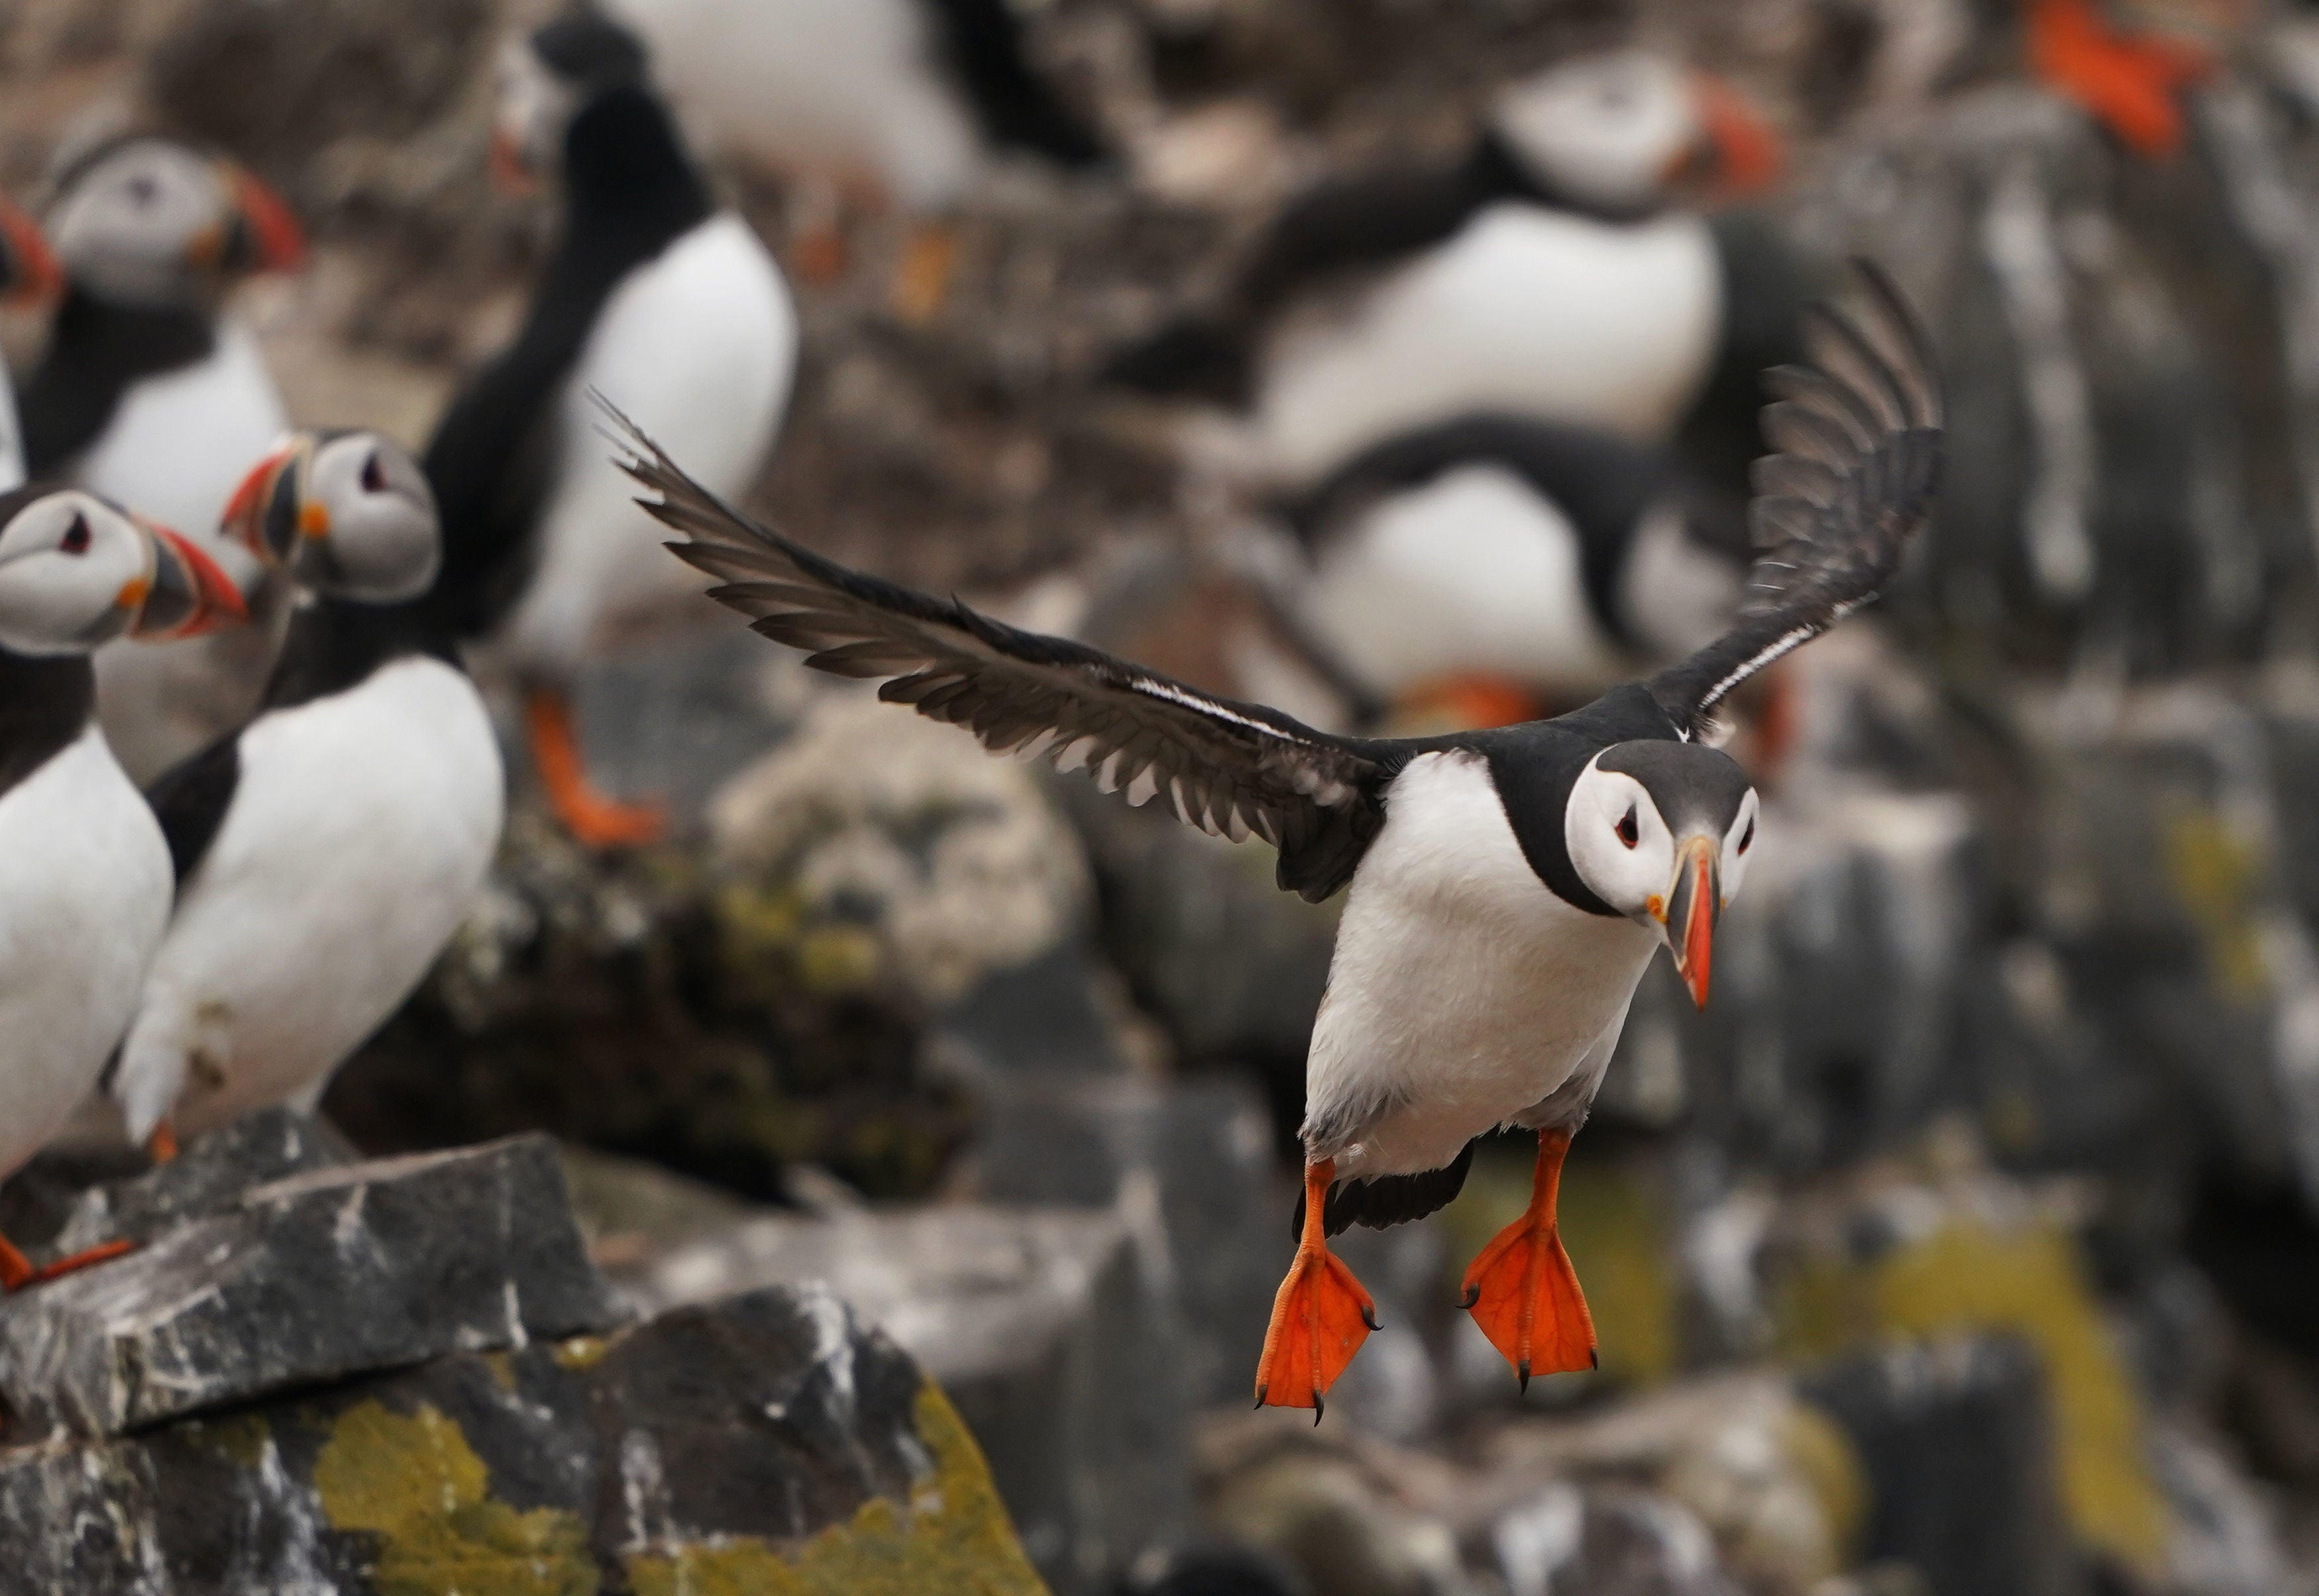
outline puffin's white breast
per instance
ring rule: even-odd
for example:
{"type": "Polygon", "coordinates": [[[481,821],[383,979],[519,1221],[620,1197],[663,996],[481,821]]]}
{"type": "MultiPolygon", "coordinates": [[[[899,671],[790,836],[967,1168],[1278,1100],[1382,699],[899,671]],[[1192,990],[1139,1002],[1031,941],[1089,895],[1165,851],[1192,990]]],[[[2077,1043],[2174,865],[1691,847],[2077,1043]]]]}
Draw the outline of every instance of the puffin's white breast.
{"type": "Polygon", "coordinates": [[[1506,467],[1484,464],[1462,466],[1372,506],[1322,550],[1304,617],[1332,654],[1375,691],[1391,695],[1453,673],[1486,672],[1535,683],[1602,681],[1620,663],[1617,646],[1596,618],[1586,591],[1578,533],[1565,512],[1506,467]]]}
{"type": "MultiPolygon", "coordinates": [[[[215,553],[222,547],[214,538],[222,509],[244,477],[290,425],[285,409],[252,334],[238,320],[221,317],[212,353],[195,365],[137,381],[125,391],[108,426],[75,467],[75,481],[140,513],[162,521],[215,553]]],[[[236,548],[218,555],[229,572],[239,576],[245,556],[236,548]]]]}
{"type": "Polygon", "coordinates": [[[1272,471],[1286,482],[1311,481],[1361,449],[1395,433],[1470,412],[1505,412],[1600,428],[1638,441],[1665,437],[1696,397],[1710,371],[1724,309],[1717,243],[1702,219],[1683,215],[1617,226],[1525,204],[1499,204],[1483,212],[1448,243],[1394,271],[1349,305],[1282,329],[1260,369],[1256,419],[1260,445],[1272,471]]]}
{"type": "Polygon", "coordinates": [[[312,1089],[404,999],[470,910],[495,849],[504,814],[502,766],[487,713],[470,680],[432,658],[396,661],[348,691],[260,717],[240,739],[241,774],[225,819],[205,858],[186,881],[123,1053],[122,1095],[192,1059],[176,1123],[191,1133],[312,1089]]]}
{"type": "Polygon", "coordinates": [[[903,204],[919,210],[952,203],[965,192],[982,158],[982,141],[970,109],[940,71],[924,0],[614,0],[611,9],[651,42],[657,77],[688,117],[703,124],[712,141],[776,165],[816,167],[880,181],[903,204]]]}
{"type": "Polygon", "coordinates": [[[797,316],[784,280],[760,240],[738,217],[726,212],[706,221],[626,279],[607,302],[563,397],[558,474],[542,516],[537,570],[499,638],[513,663],[570,666],[599,641],[602,629],[699,596],[699,575],[661,546],[664,534],[636,506],[634,483],[617,468],[590,392],[600,392],[716,493],[735,498],[753,483],[777,434],[789,397],[797,356],[797,316]]]}
{"type": "Polygon", "coordinates": [[[170,908],[172,875],[167,848],[150,810],[112,757],[100,732],[94,728],[0,797],[0,1177],[11,1173],[59,1130],[91,1089],[128,1023],[170,908]]]}
{"type": "Polygon", "coordinates": [[[1533,1105],[1561,1084],[1624,1010],[1657,941],[1629,920],[1587,914],[1551,893],[1523,857],[1483,759],[1469,753],[1426,753],[1411,762],[1387,789],[1386,823],[1363,859],[1350,887],[1308,1059],[1308,1123],[1322,1125],[1349,1116],[1348,1148],[1313,1150],[1339,1157],[1339,1176],[1430,1170],[1450,1162],[1467,1141],[1533,1105]],[[1358,1108],[1390,1105],[1363,1124],[1358,1108]]]}

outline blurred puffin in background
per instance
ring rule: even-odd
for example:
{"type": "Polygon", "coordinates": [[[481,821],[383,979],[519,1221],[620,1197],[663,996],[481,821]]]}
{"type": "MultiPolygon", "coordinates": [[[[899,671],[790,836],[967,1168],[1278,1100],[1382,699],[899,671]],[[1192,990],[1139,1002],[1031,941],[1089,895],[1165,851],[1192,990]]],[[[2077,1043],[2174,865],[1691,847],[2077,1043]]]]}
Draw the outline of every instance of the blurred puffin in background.
{"type": "MultiPolygon", "coordinates": [[[[95,717],[91,651],[117,637],[176,640],[239,622],[246,614],[237,585],[188,539],[135,518],[87,491],[21,488],[0,497],[0,1179],[14,1173],[62,1128],[94,1087],[124,1030],[171,908],[170,855],[153,816],[113,757],[95,717]]],[[[118,1243],[38,1268],[0,1237],[0,1288],[12,1290],[126,1249],[118,1243]]]]}
{"type": "MultiPolygon", "coordinates": [[[[0,198],[0,304],[14,309],[30,309],[48,304],[64,287],[62,271],[33,218],[11,203],[0,198]]],[[[23,486],[30,475],[13,382],[5,380],[5,365],[0,365],[0,492],[23,486]]]]}
{"type": "Polygon", "coordinates": [[[504,816],[503,772],[490,715],[447,637],[418,600],[437,579],[442,549],[433,497],[416,462],[374,432],[299,433],[251,474],[230,507],[224,535],[296,591],[287,633],[259,709],[248,724],[167,774],[150,793],[177,883],[176,904],[107,1087],[132,1137],[166,1160],[180,1130],[198,1133],[257,1108],[288,1102],[311,1111],[334,1069],[414,988],[473,906],[496,847],[504,816]]]}
{"type": "MultiPolygon", "coordinates": [[[[283,202],[247,170],[212,155],[162,138],[133,136],[104,142],[78,156],[59,174],[45,224],[67,284],[43,355],[19,391],[28,472],[35,478],[64,478],[182,531],[254,595],[257,573],[241,555],[210,542],[225,503],[253,462],[270,451],[288,426],[286,409],[250,329],[225,307],[231,290],[254,273],[296,270],[304,257],[302,233],[283,202]]],[[[271,630],[263,626],[171,649],[110,649],[97,655],[100,714],[118,755],[135,779],[147,779],[246,716],[264,679],[271,630]]]]}
{"type": "Polygon", "coordinates": [[[445,573],[436,600],[449,634],[484,644],[485,656],[520,685],[533,763],[563,825],[591,847],[638,843],[659,834],[660,812],[604,797],[586,779],[568,689],[574,671],[616,631],[699,599],[635,518],[627,484],[602,446],[591,391],[681,440],[720,491],[739,495],[755,481],[779,433],[799,354],[796,311],[779,266],[744,220],[717,204],[649,78],[645,52],[633,33],[598,15],[580,11],[509,43],[501,68],[496,147],[501,160],[558,184],[563,228],[516,340],[465,384],[447,410],[422,459],[443,519],[445,573]]]}
{"type": "Polygon", "coordinates": [[[2136,7],[2090,0],[2025,0],[2026,43],[2030,68],[2048,86],[2093,116],[2128,151],[2145,161],[2164,161],[2180,150],[2188,133],[2184,94],[2223,70],[2232,39],[2256,13],[2257,8],[2231,3],[2136,7]]]}
{"type": "Polygon", "coordinates": [[[1283,502],[1279,514],[1304,555],[1295,579],[1273,594],[1317,668],[1351,703],[1398,731],[1507,725],[1584,701],[1638,671],[1684,656],[1722,633],[1738,606],[1751,551],[1745,525],[1703,509],[1668,454],[1602,432],[1514,417],[1475,416],[1412,433],[1365,451],[1311,491],[1283,502]]]}
{"type": "Polygon", "coordinates": [[[1308,485],[1361,451],[1396,435],[1475,413],[1511,414],[1600,429],[1638,442],[1665,440],[1701,401],[1715,401],[1741,442],[1724,450],[1735,478],[1760,447],[1754,423],[1758,371],[1794,357],[1805,284],[1766,223],[1742,212],[1710,217],[1676,203],[1695,180],[1730,198],[1767,189],[1782,171],[1780,143],[1728,86],[1652,51],[1625,50],[1575,59],[1500,90],[1471,148],[1446,165],[1353,175],[1293,201],[1261,239],[1219,308],[1166,328],[1111,363],[1111,381],[1157,395],[1218,401],[1246,410],[1259,472],[1274,486],[1308,485]]]}
{"type": "MultiPolygon", "coordinates": [[[[1067,106],[1026,56],[1021,25],[1007,0],[605,0],[609,8],[648,41],[671,95],[721,146],[792,172],[818,173],[871,186],[918,221],[894,289],[895,308],[908,320],[924,320],[940,306],[955,244],[941,218],[964,198],[986,164],[1001,152],[1029,155],[1067,170],[1086,170],[1106,159],[1105,145],[1087,122],[1067,106]]],[[[843,257],[833,225],[808,235],[798,251],[798,269],[814,278],[835,275],[843,257]]]]}

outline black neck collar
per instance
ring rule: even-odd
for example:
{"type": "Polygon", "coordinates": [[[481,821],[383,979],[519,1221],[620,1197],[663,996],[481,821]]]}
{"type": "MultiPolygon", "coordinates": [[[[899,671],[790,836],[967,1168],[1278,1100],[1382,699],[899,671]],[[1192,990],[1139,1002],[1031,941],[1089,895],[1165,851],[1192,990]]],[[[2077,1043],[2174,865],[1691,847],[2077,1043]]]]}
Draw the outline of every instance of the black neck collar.
{"type": "Polygon", "coordinates": [[[93,668],[85,655],[38,659],[0,649],[0,796],[7,792],[77,740],[86,730],[94,713],[95,682],[93,668]]]}
{"type": "Polygon", "coordinates": [[[91,446],[104,431],[127,390],[141,379],[189,366],[209,356],[215,346],[214,320],[207,311],[196,306],[152,307],[110,300],[77,284],[69,287],[54,317],[47,353],[19,394],[19,406],[28,473],[36,477],[50,474],[91,446]]]}

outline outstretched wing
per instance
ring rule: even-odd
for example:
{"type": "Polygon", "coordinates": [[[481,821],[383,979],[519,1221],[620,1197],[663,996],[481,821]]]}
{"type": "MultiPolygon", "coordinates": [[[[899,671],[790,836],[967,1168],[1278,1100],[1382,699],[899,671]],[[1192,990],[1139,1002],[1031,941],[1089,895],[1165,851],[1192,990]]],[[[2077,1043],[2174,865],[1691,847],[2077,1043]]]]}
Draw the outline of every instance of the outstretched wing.
{"type": "Polygon", "coordinates": [[[1178,817],[1219,836],[1260,835],[1280,850],[1279,884],[1316,902],[1342,887],[1383,822],[1380,793],[1394,765],[1389,748],[1322,735],[1274,710],[1209,695],[1079,643],[1016,629],[972,610],[844,567],[736,513],[683,472],[629,420],[606,406],[630,455],[620,464],[651,494],[637,502],[684,538],[667,546],[720,582],[709,596],[749,617],[758,634],[807,652],[808,664],[839,676],[884,680],[878,696],[971,730],[991,752],[1051,759],[1060,770],[1087,769],[1105,791],[1123,790],[1132,805],[1163,795],[1178,817]]]}
{"type": "Polygon", "coordinates": [[[1702,735],[1723,700],[1739,683],[1875,597],[1890,581],[1930,507],[1942,468],[1944,406],[1929,345],[1919,322],[1888,276],[1873,262],[1857,260],[1866,291],[1866,314],[1856,320],[1823,304],[1806,312],[1807,365],[1773,368],[1765,382],[1779,400],[1764,412],[1764,432],[1778,452],[1755,463],[1751,522],[1758,551],[1740,618],[1726,636],[1649,680],[1649,690],[1677,723],[1702,735]]]}

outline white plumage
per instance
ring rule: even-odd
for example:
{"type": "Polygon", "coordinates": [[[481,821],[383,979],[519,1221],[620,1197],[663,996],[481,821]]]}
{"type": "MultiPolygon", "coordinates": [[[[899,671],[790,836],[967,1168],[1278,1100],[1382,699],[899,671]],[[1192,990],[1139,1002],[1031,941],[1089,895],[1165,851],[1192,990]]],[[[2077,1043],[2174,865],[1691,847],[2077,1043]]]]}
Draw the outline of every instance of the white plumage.
{"type": "Polygon", "coordinates": [[[1482,211],[1449,242],[1403,266],[1347,303],[1315,309],[1276,333],[1260,360],[1253,427],[1267,469],[1281,482],[1309,482],[1383,438],[1458,414],[1497,412],[1593,427],[1639,442],[1665,437],[1698,396],[1711,368],[1725,309],[1717,241],[1703,219],[1688,214],[1618,224],[1526,204],[1504,203],[1482,211]]]}
{"type": "Polygon", "coordinates": [[[111,1051],[127,1025],[169,912],[172,889],[170,859],[158,824],[112,755],[100,731],[91,726],[78,739],[0,797],[0,1176],[14,1171],[56,1133],[94,1088],[111,1051]]]}
{"type": "Polygon", "coordinates": [[[501,760],[484,705],[465,673],[429,657],[409,657],[384,666],[348,690],[263,716],[240,738],[241,773],[219,834],[184,887],[130,1032],[114,1091],[140,1141],[167,1114],[181,1133],[198,1133],[260,1106],[288,1101],[311,1106],[337,1065],[402,1002],[471,908],[496,847],[504,811],[501,760]]]}
{"type": "Polygon", "coordinates": [[[1349,889],[1307,1062],[1308,1125],[1345,1125],[1361,1139],[1345,1147],[1308,1146],[1310,1159],[1335,1158],[1337,1177],[1421,1172],[1449,1165],[1473,1138],[1512,1120],[1561,1086],[1599,1047],[1606,1057],[1636,987],[1660,939],[1629,917],[1587,914],[1551,892],[1522,854],[1484,761],[1474,753],[1421,753],[1391,783],[1385,825],[1363,858],[1349,889]]]}
{"type": "Polygon", "coordinates": [[[560,400],[562,450],[537,535],[538,562],[533,579],[492,645],[508,663],[569,672],[612,631],[681,603],[698,606],[698,584],[637,517],[632,489],[600,434],[603,418],[590,394],[600,392],[625,414],[666,436],[683,438],[703,480],[722,494],[737,496],[752,483],[780,427],[794,375],[798,342],[796,311],[780,270],[753,232],[735,214],[719,212],[624,280],[604,307],[560,400]]]}

